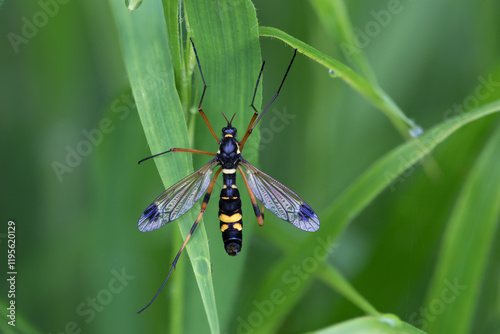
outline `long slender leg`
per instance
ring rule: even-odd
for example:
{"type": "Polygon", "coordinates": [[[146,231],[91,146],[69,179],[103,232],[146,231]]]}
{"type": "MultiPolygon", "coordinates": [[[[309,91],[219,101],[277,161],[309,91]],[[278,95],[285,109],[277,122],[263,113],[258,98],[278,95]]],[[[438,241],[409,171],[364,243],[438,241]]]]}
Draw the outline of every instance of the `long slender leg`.
{"type": "Polygon", "coordinates": [[[139,314],[146,309],[152,304],[163,288],[175,268],[177,262],[187,243],[191,237],[195,230],[201,218],[205,211],[207,206],[216,180],[222,169],[222,166],[217,171],[212,180],[208,188],[202,203],[200,212],[189,233],[184,241],[173,262],[172,262],[170,270],[166,278],[161,286],[155,295],[149,303],[143,308],[137,312],[139,314]]]}
{"type": "Polygon", "coordinates": [[[259,225],[263,227],[263,218],[264,206],[262,206],[262,210],[259,210],[259,208],[254,194],[249,185],[246,177],[244,173],[244,172],[240,166],[238,166],[238,170],[239,170],[242,176],[251,200],[256,217],[259,225]]]}
{"type": "Polygon", "coordinates": [[[204,151],[196,150],[192,149],[178,148],[171,148],[171,149],[164,152],[159,153],[145,158],[139,161],[138,164],[139,164],[151,158],[153,158],[167,153],[174,152],[186,152],[191,153],[208,155],[212,156],[216,156],[216,153],[204,151]]]}
{"type": "Polygon", "coordinates": [[[244,142],[249,135],[249,131],[251,128],[259,113],[255,106],[254,105],[256,94],[258,87],[263,71],[265,63],[265,61],[263,61],[258,77],[255,88],[251,104],[250,106],[254,109],[254,114],[251,119],[248,126],[242,141],[243,145],[244,143],[244,142]]]}
{"type": "MultiPolygon", "coordinates": [[[[294,49],[294,54],[287,69],[280,85],[276,93],[272,99],[262,112],[255,122],[253,122],[255,118],[256,118],[258,113],[255,107],[253,107],[253,100],[252,102],[252,106],[254,109],[256,113],[252,119],[252,120],[243,138],[240,143],[240,151],[242,151],[244,145],[247,139],[255,127],[259,122],[260,120],[267,111],[271,105],[275,100],[278,96],[284,83],[289,71],[296,56],[297,50],[298,49],[294,49]]],[[[255,97],[255,92],[254,94],[254,99],[255,97]]],[[[259,78],[260,80],[260,76],[259,74],[259,78]]],[[[259,79],[257,82],[258,83],[259,79]]]]}
{"type": "Polygon", "coordinates": [[[197,52],[193,41],[191,37],[190,39],[191,43],[193,47],[199,69],[204,86],[204,87],[201,98],[199,104],[198,110],[204,120],[210,131],[218,143],[219,140],[205,114],[202,108],[202,104],[206,90],[207,86],[202,72],[201,66],[197,52]]]}

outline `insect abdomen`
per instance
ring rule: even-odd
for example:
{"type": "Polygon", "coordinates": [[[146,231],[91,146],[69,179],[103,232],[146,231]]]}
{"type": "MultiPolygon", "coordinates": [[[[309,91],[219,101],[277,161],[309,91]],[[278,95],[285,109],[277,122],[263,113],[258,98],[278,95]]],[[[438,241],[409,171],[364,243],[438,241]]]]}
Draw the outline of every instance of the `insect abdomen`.
{"type": "Polygon", "coordinates": [[[242,242],[242,215],[240,195],[235,182],[236,180],[235,173],[230,174],[228,173],[223,173],[223,187],[219,204],[219,211],[220,227],[225,248],[228,255],[233,256],[238,255],[241,250],[242,242]]]}

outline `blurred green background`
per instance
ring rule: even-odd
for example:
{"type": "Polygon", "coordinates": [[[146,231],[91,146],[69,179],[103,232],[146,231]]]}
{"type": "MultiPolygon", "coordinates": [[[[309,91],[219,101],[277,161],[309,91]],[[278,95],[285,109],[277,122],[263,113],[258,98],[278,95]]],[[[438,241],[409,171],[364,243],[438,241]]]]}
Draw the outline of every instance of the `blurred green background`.
{"type": "MultiPolygon", "coordinates": [[[[0,74],[1,143],[2,147],[0,257],[5,269],[7,220],[16,221],[17,282],[16,299],[18,327],[13,332],[63,333],[81,329],[83,333],[165,333],[165,323],[175,316],[172,307],[184,308],[186,332],[208,332],[206,317],[186,255],[175,272],[186,271],[182,285],[175,285],[175,276],[151,309],[139,316],[135,314],[158,288],[178,247],[180,237],[173,223],[155,233],[143,234],[136,229],[138,216],[164,188],[153,163],[137,166],[138,159],[151,155],[130,93],[115,25],[106,1],[60,3],[56,13],[38,27],[26,27],[43,8],[42,2],[5,1],[0,12],[0,74]],[[181,288],[186,296],[184,305],[169,305],[168,296],[181,288]],[[69,159],[71,166],[58,174],[55,168],[69,159]],[[13,34],[29,36],[12,44],[13,34]],[[84,156],[74,157],[74,150],[86,152],[84,156]]],[[[377,310],[395,314],[403,320],[423,327],[425,319],[420,313],[434,269],[441,238],[463,183],[498,120],[498,116],[489,116],[465,127],[445,141],[432,155],[441,173],[430,179],[419,164],[410,169],[367,208],[342,235],[330,260],[377,310]]],[[[468,105],[478,86],[493,78],[479,102],[483,104],[500,97],[500,45],[498,41],[500,4],[495,0],[425,1],[400,1],[400,11],[378,27],[362,47],[381,86],[411,119],[426,129],[447,119],[456,105],[468,105]]],[[[261,130],[260,168],[300,194],[320,215],[349,184],[381,156],[404,141],[387,118],[343,82],[330,76],[325,68],[299,54],[281,94],[259,126],[261,130]],[[279,131],[264,132],[285,112],[292,116],[279,131]]],[[[240,309],[252,308],[252,292],[258,288],[265,273],[281,255],[269,235],[303,237],[301,233],[268,214],[264,228],[258,228],[252,214],[247,211],[245,228],[258,230],[244,241],[247,262],[236,305],[224,305],[224,291],[216,287],[217,305],[234,310],[220,321],[225,333],[235,333],[240,309]]],[[[310,1],[258,0],[254,1],[260,25],[277,27],[352,67],[334,31],[322,24],[310,1]]],[[[364,314],[359,309],[317,280],[279,328],[282,333],[296,333],[316,329],[364,314]]],[[[498,333],[500,327],[499,264],[500,245],[497,232],[483,282],[473,333],[498,333]]],[[[292,50],[277,40],[261,38],[262,56],[266,61],[263,101],[269,101],[278,86],[292,50]]],[[[238,258],[228,260],[220,239],[215,199],[205,215],[214,281],[231,280],[231,266],[238,258]]],[[[346,2],[355,31],[363,31],[392,1],[357,0],[346,2]]],[[[199,127],[199,136],[211,137],[209,131],[199,127]]],[[[213,124],[216,131],[223,125],[218,118],[213,124]]],[[[3,290],[0,297],[3,306],[8,300],[3,290]]]]}

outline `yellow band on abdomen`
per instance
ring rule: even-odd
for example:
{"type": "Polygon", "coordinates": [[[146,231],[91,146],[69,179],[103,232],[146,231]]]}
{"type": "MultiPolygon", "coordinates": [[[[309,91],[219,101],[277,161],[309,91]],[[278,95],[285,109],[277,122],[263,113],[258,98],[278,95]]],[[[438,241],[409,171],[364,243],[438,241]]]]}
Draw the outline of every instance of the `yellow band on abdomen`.
{"type": "Polygon", "coordinates": [[[224,214],[220,214],[219,217],[220,220],[225,223],[232,223],[240,221],[242,219],[242,215],[240,213],[236,213],[230,216],[224,214]]]}

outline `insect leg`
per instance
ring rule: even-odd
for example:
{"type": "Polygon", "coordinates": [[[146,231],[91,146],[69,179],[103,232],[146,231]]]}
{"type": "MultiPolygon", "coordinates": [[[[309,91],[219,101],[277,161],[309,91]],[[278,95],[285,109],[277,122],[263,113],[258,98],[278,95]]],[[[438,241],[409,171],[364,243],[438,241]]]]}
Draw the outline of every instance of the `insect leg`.
{"type": "Polygon", "coordinates": [[[255,99],[257,90],[263,71],[265,63],[265,61],[263,61],[258,77],[251,104],[250,106],[254,109],[254,114],[251,119],[248,126],[244,136],[241,143],[245,144],[244,143],[251,132],[250,130],[257,117],[259,113],[254,104],[255,99]]]}
{"type": "Polygon", "coordinates": [[[219,140],[213,129],[204,112],[202,108],[202,104],[206,90],[207,86],[202,72],[201,66],[197,52],[193,41],[191,37],[190,39],[191,43],[193,47],[193,51],[194,51],[199,69],[203,83],[204,86],[201,98],[199,104],[198,110],[204,120],[210,131],[216,140],[216,141],[220,141],[219,140]]]}
{"type": "Polygon", "coordinates": [[[192,149],[180,148],[171,148],[170,150],[160,153],[150,156],[139,161],[138,164],[151,158],[153,158],[167,153],[174,152],[185,152],[199,154],[203,154],[212,156],[216,156],[216,153],[204,151],[196,150],[192,149]]]}
{"type": "Polygon", "coordinates": [[[263,71],[265,63],[265,61],[263,61],[258,77],[251,104],[250,106],[254,109],[254,114],[251,119],[248,126],[244,136],[241,141],[240,144],[240,150],[241,150],[248,137],[251,133],[251,130],[252,126],[256,119],[259,114],[259,113],[255,106],[254,105],[256,94],[258,87],[263,71]]]}
{"type": "Polygon", "coordinates": [[[173,271],[174,270],[179,258],[185,247],[195,230],[205,211],[207,206],[216,180],[222,169],[222,167],[220,167],[214,176],[207,190],[204,198],[202,203],[200,212],[196,220],[190,230],[188,234],[176,256],[173,262],[172,262],[170,270],[166,278],[161,286],[155,295],[149,303],[143,308],[137,312],[139,314],[150,306],[154,301],[161,291],[168,280],[173,271]]]}
{"type": "MultiPolygon", "coordinates": [[[[294,54],[287,69],[280,85],[276,93],[272,99],[262,112],[258,118],[255,122],[251,122],[243,138],[240,143],[240,150],[242,150],[245,143],[247,139],[251,133],[262,117],[266,112],[278,96],[284,83],[290,69],[295,58],[297,51],[297,49],[295,49],[294,54]]],[[[252,121],[256,118],[258,113],[256,109],[253,105],[253,99],[252,101],[252,106],[257,114],[254,113],[254,118],[252,118],[252,121]]],[[[261,74],[259,74],[259,78],[257,82],[257,84],[260,79],[261,74]]],[[[262,68],[263,68],[264,64],[263,63],[262,68]]],[[[254,94],[254,99],[255,97],[255,92],[254,94]]],[[[261,69],[261,73],[262,73],[262,69],[261,69]]]]}
{"type": "Polygon", "coordinates": [[[260,211],[255,196],[249,185],[246,177],[244,173],[244,172],[240,166],[238,166],[238,170],[239,170],[242,176],[251,200],[256,217],[259,225],[263,227],[263,219],[264,207],[262,204],[262,208],[260,211]]]}

